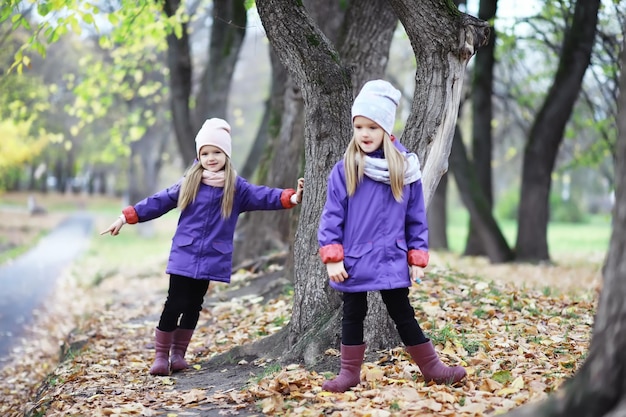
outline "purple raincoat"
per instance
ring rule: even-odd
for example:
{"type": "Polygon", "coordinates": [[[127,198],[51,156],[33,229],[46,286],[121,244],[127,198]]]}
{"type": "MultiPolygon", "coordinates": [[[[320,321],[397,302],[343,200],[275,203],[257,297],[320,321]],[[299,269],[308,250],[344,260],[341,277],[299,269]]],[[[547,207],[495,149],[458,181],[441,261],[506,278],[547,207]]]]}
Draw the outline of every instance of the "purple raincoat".
{"type": "MultiPolygon", "coordinates": [[[[263,210],[275,210],[294,207],[289,200],[296,190],[272,188],[250,184],[243,178],[237,176],[232,214],[229,218],[223,219],[221,215],[221,199],[224,188],[211,186],[201,183],[195,200],[181,212],[176,231],[173,238],[166,274],[175,274],[197,279],[205,279],[229,283],[231,278],[233,243],[234,233],[239,214],[246,211],[263,210]]],[[[155,194],[123,210],[129,223],[144,222],[157,218],[177,207],[179,193],[182,181],[155,194]]]]}
{"type": "Polygon", "coordinates": [[[332,168],[328,181],[327,199],[322,213],[318,233],[318,239],[322,256],[325,250],[343,246],[343,261],[348,277],[343,283],[330,282],[330,287],[343,292],[359,292],[411,287],[408,257],[410,251],[420,255],[427,261],[428,241],[428,232],[421,180],[404,186],[402,203],[394,199],[390,185],[375,181],[365,175],[352,197],[348,197],[347,193],[343,160],[332,168]]]}

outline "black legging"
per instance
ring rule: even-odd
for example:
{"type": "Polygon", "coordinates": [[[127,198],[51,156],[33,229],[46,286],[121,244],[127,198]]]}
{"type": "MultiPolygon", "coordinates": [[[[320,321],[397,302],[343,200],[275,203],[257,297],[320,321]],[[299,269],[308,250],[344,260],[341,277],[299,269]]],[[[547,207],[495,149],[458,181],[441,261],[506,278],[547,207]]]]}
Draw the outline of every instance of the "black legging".
{"type": "Polygon", "coordinates": [[[178,327],[192,330],[196,327],[202,307],[203,299],[208,289],[210,280],[195,279],[173,274],[170,276],[168,294],[158,325],[158,329],[165,332],[169,332],[174,330],[178,327]]]}
{"type": "MultiPolygon", "coordinates": [[[[388,312],[394,323],[403,343],[407,346],[414,346],[428,341],[417,321],[415,318],[415,312],[413,308],[410,304],[408,296],[409,288],[398,288],[400,289],[384,290],[380,291],[382,299],[386,306],[388,312]]],[[[342,344],[347,345],[360,345],[364,343],[364,322],[367,312],[367,292],[359,292],[357,293],[343,293],[342,344]]]]}

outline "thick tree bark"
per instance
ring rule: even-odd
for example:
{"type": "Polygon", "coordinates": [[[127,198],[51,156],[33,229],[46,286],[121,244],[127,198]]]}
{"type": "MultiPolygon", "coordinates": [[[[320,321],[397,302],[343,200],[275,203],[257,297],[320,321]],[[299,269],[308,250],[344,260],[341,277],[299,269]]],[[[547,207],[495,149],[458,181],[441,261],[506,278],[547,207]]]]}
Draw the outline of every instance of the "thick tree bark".
{"type": "MultiPolygon", "coordinates": [[[[481,189],[490,213],[493,208],[492,173],[491,163],[492,159],[492,128],[491,124],[493,116],[492,104],[493,86],[493,71],[495,60],[494,56],[495,48],[495,31],[492,26],[492,33],[487,44],[477,52],[474,62],[471,96],[472,110],[472,159],[478,185],[481,189]]],[[[479,222],[470,215],[469,230],[464,255],[473,256],[486,255],[485,243],[480,236],[488,231],[478,231],[479,222]]],[[[485,21],[490,21],[495,18],[497,9],[497,0],[480,0],[478,18],[485,21]]]]}
{"type": "MultiPolygon", "coordinates": [[[[596,314],[588,357],[578,373],[565,386],[546,401],[517,409],[505,415],[513,417],[546,417],[550,416],[585,417],[613,417],[626,416],[626,305],[623,301],[626,297],[626,94],[619,94],[617,115],[618,136],[616,147],[615,176],[615,194],[616,198],[613,213],[613,227],[609,249],[603,271],[604,280],[596,314]]],[[[626,91],[626,55],[624,42],[622,47],[620,85],[620,91],[626,91]]]]}
{"type": "MultiPolygon", "coordinates": [[[[202,74],[193,117],[190,109],[192,89],[192,62],[190,51],[188,28],[187,24],[182,24],[182,33],[179,39],[173,32],[167,36],[168,50],[167,60],[170,73],[170,101],[175,133],[180,152],[185,162],[189,163],[195,159],[195,136],[205,119],[212,117],[225,117],[231,80],[245,33],[247,17],[243,1],[234,0],[214,0],[213,5],[213,17],[208,53],[209,59],[202,74]]],[[[181,0],[165,0],[163,4],[164,11],[168,17],[173,16],[181,4],[181,0]]]]}
{"type": "Polygon", "coordinates": [[[450,164],[455,167],[452,171],[460,192],[461,197],[476,225],[476,230],[487,255],[492,263],[499,263],[511,261],[514,256],[498,226],[491,212],[491,208],[477,177],[476,171],[468,159],[459,129],[456,128],[450,156],[450,164]]]}
{"type": "Polygon", "coordinates": [[[566,33],[555,79],[537,116],[531,130],[524,154],[520,205],[518,216],[518,232],[516,244],[516,259],[523,261],[550,261],[547,241],[547,229],[549,218],[549,197],[551,185],[551,177],[560,145],[563,139],[564,130],[580,91],[583,77],[589,64],[596,31],[597,18],[600,0],[577,0],[571,25],[566,33]]]}
{"type": "MultiPolygon", "coordinates": [[[[341,157],[351,133],[350,112],[353,90],[351,75],[328,39],[318,28],[302,6],[286,0],[267,0],[257,2],[258,10],[271,43],[282,61],[289,69],[301,88],[305,107],[305,178],[307,191],[304,198],[294,249],[296,271],[293,315],[288,327],[290,350],[282,358],[302,358],[307,363],[313,363],[336,339],[341,328],[335,324],[340,313],[338,295],[329,288],[325,271],[318,258],[317,227],[325,199],[326,179],[331,168],[341,157]]],[[[391,2],[396,13],[407,30],[420,65],[416,76],[417,86],[408,127],[403,137],[408,137],[407,145],[420,153],[422,162],[430,150],[435,163],[426,162],[424,176],[428,181],[425,190],[429,199],[446,166],[458,107],[465,65],[478,46],[484,43],[486,24],[461,14],[446,1],[430,0],[417,4],[409,0],[391,2]]]]}

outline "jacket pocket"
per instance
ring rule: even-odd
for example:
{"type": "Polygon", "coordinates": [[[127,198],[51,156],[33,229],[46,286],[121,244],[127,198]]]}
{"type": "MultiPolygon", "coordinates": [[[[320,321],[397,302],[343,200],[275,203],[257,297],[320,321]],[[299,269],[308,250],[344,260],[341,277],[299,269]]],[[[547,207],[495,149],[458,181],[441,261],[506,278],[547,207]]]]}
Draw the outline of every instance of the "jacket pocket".
{"type": "Polygon", "coordinates": [[[194,239],[192,236],[180,235],[175,235],[173,240],[173,244],[179,247],[183,247],[191,245],[194,241],[194,239]]]}
{"type": "Polygon", "coordinates": [[[211,275],[229,280],[230,278],[232,267],[232,258],[233,246],[232,242],[214,241],[210,243],[213,249],[210,257],[205,257],[204,261],[208,263],[207,268],[210,272],[211,275]]]}
{"type": "Polygon", "coordinates": [[[351,246],[349,249],[345,250],[344,256],[354,258],[360,258],[369,252],[373,249],[373,242],[367,242],[367,243],[355,245],[351,246]]]}
{"type": "Polygon", "coordinates": [[[405,252],[408,252],[408,248],[405,239],[397,239],[396,242],[396,246],[401,249],[405,252]]]}
{"type": "Polygon", "coordinates": [[[218,252],[222,254],[229,254],[233,252],[233,247],[232,243],[226,242],[217,241],[213,241],[212,244],[213,248],[218,252]]]}
{"type": "Polygon", "coordinates": [[[373,243],[369,242],[367,243],[354,245],[344,252],[344,266],[350,278],[346,281],[344,283],[347,288],[358,284],[364,279],[375,274],[374,269],[375,260],[372,259],[373,243]]]}

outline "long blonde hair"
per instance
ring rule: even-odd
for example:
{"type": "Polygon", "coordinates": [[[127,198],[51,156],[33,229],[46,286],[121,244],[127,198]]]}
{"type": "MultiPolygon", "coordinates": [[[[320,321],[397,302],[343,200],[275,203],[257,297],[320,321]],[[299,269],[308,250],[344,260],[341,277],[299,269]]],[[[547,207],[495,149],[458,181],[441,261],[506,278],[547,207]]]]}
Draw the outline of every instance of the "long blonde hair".
{"type": "MultiPolygon", "coordinates": [[[[189,168],[184,178],[182,183],[178,201],[178,208],[182,211],[189,205],[194,202],[202,179],[202,173],[204,169],[199,162],[189,168]]],[[[224,190],[221,205],[221,214],[224,219],[229,218],[232,212],[234,198],[236,177],[237,175],[235,170],[231,163],[230,159],[227,155],[224,168],[225,178],[224,190]]]]}
{"type": "MultiPolygon", "coordinates": [[[[383,149],[385,157],[389,167],[390,183],[394,199],[399,202],[402,201],[403,194],[405,163],[403,155],[394,145],[389,135],[385,131],[383,139],[383,149]]],[[[348,196],[354,195],[358,184],[362,181],[364,173],[365,155],[359,146],[354,135],[353,136],[347,147],[344,157],[344,166],[346,178],[346,184],[348,196]]]]}

